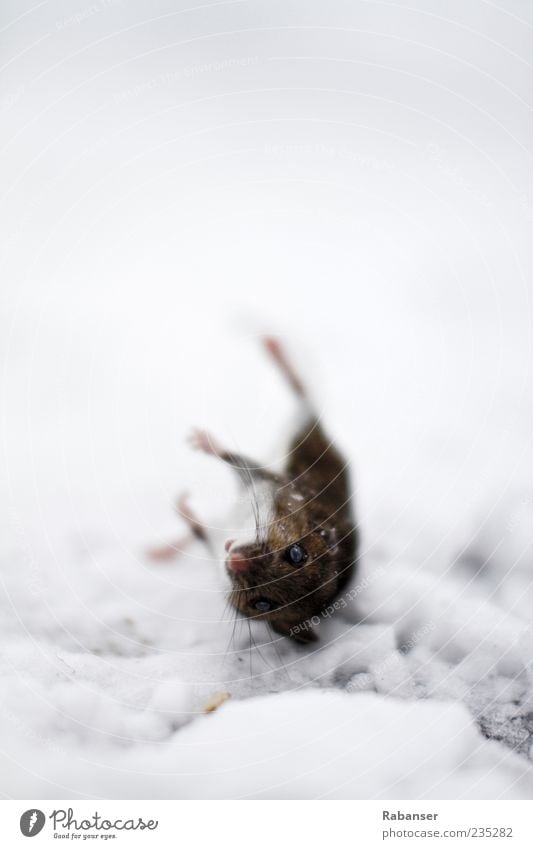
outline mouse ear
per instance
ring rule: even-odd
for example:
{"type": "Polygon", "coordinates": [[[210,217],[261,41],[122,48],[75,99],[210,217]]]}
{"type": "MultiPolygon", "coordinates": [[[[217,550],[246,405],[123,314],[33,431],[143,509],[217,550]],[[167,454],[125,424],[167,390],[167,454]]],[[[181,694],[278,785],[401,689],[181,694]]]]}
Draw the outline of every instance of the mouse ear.
{"type": "Polygon", "coordinates": [[[301,644],[308,644],[317,641],[319,638],[313,627],[307,623],[300,623],[292,625],[288,623],[279,622],[275,624],[271,623],[272,627],[275,632],[291,639],[301,644]]]}

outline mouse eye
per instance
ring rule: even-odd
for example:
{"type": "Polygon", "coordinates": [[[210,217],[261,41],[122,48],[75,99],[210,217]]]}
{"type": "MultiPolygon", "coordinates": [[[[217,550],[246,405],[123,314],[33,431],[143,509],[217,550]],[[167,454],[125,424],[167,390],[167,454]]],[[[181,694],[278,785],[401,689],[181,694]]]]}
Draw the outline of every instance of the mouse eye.
{"type": "Polygon", "coordinates": [[[267,612],[273,609],[274,604],[265,598],[260,598],[251,603],[252,607],[261,612],[267,612]]]}
{"type": "Polygon", "coordinates": [[[303,564],[307,558],[307,553],[305,549],[301,545],[297,544],[293,544],[287,549],[286,553],[286,557],[287,561],[293,565],[299,566],[303,564]]]}

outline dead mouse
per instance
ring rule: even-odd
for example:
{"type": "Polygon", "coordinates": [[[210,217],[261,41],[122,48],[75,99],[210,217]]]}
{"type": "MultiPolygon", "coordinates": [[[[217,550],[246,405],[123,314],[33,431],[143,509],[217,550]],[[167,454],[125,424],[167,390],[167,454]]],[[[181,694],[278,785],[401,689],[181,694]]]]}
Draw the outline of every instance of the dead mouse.
{"type": "Polygon", "coordinates": [[[266,621],[274,631],[302,643],[318,639],[311,623],[345,588],[354,571],[357,551],[357,534],[352,513],[352,499],[346,460],[325,433],[302,382],[289,361],[278,339],[266,336],[263,341],[265,349],[284,375],[299,401],[299,424],[290,441],[283,471],[276,473],[242,455],[229,451],[204,431],[195,431],[192,439],[194,447],[227,463],[237,474],[246,497],[242,503],[247,507],[236,526],[242,528],[229,539],[219,540],[217,534],[197,518],[183,496],[178,502],[178,510],[194,535],[203,541],[222,562],[231,604],[245,617],[266,621]]]}

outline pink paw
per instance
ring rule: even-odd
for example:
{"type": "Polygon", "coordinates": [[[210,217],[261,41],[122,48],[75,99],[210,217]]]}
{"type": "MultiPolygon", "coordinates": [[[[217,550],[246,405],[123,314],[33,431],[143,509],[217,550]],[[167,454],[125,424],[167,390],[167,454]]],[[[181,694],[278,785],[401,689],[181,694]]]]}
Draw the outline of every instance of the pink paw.
{"type": "Polygon", "coordinates": [[[187,544],[187,540],[183,539],[177,543],[151,547],[146,552],[147,556],[152,560],[157,561],[168,561],[177,558],[181,553],[181,549],[187,544]]]}
{"type": "Polygon", "coordinates": [[[208,431],[199,429],[195,429],[191,434],[190,441],[192,447],[209,455],[217,456],[221,456],[222,450],[214,438],[210,435],[208,431]]]}
{"type": "Polygon", "coordinates": [[[264,336],[263,339],[263,343],[265,348],[276,360],[280,361],[284,359],[284,355],[283,350],[281,343],[277,337],[269,336],[264,336]]]}

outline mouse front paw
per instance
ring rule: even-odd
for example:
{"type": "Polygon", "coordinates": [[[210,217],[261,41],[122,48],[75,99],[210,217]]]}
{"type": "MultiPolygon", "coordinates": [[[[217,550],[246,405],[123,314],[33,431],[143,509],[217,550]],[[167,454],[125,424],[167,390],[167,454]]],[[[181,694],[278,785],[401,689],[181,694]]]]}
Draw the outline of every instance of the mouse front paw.
{"type": "Polygon", "coordinates": [[[224,452],[216,440],[211,435],[208,431],[201,429],[194,429],[189,438],[190,443],[193,448],[209,455],[216,456],[222,456],[224,452]]]}

